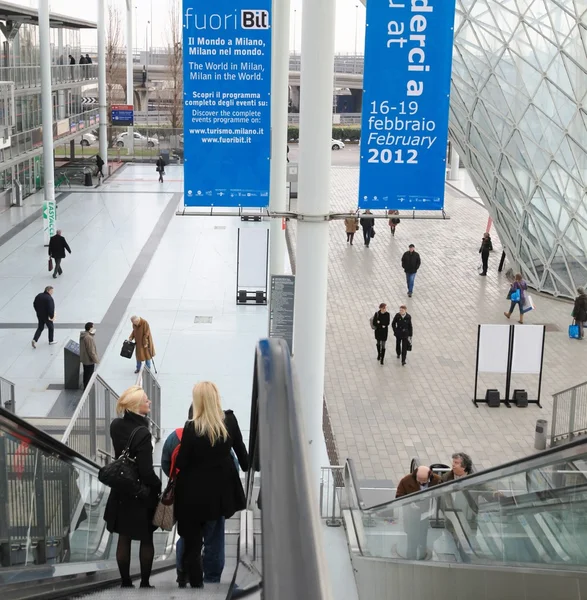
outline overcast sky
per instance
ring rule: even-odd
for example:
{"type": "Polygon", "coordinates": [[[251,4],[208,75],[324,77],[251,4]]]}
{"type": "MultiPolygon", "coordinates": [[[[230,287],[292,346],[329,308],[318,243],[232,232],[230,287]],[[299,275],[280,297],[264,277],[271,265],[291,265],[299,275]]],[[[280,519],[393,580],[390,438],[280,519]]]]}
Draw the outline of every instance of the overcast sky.
{"type": "MultiPolygon", "coordinates": [[[[169,4],[167,0],[133,0],[134,6],[139,9],[134,11],[135,24],[134,28],[135,46],[143,50],[145,46],[145,33],[147,32],[149,45],[151,45],[151,26],[147,24],[151,19],[151,9],[153,22],[152,37],[152,46],[156,47],[166,45],[165,29],[169,21],[168,12],[169,4]]],[[[336,51],[343,53],[353,53],[355,48],[355,31],[357,31],[357,46],[359,53],[363,52],[365,21],[365,8],[360,0],[336,0],[337,15],[336,22],[336,51]]],[[[97,13],[96,8],[97,4],[96,0],[81,0],[77,2],[70,0],[50,0],[51,11],[88,20],[95,21],[97,13]]],[[[301,44],[301,22],[303,0],[291,0],[291,26],[290,45],[299,53],[301,44]],[[295,47],[293,42],[294,21],[295,23],[295,47]]],[[[84,36],[83,45],[96,46],[95,33],[84,36]]],[[[38,7],[38,0],[10,0],[16,3],[34,7],[38,7]]],[[[125,0],[110,0],[121,8],[123,16],[125,9],[125,0]]]]}

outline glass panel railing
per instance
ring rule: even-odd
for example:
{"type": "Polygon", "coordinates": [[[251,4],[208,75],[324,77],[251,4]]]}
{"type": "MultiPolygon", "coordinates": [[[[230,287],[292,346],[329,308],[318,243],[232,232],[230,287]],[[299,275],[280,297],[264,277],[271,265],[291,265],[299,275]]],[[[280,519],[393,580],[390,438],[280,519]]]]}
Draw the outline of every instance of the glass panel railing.
{"type": "MultiPolygon", "coordinates": [[[[346,506],[351,518],[347,521],[355,529],[359,551],[365,556],[412,560],[429,560],[438,562],[487,564],[505,566],[527,566],[561,569],[587,569],[587,481],[585,467],[587,456],[587,440],[575,442],[493,469],[428,489],[367,510],[362,509],[352,486],[346,485],[346,506]]],[[[354,482],[352,468],[347,468],[346,477],[354,482]]]]}

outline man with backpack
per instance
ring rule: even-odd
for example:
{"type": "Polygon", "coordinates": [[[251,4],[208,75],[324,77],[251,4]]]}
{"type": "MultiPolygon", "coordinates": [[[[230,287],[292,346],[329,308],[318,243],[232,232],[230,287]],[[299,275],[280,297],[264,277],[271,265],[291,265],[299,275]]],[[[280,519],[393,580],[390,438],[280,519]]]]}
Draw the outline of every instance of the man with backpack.
{"type": "MultiPolygon", "coordinates": [[[[225,563],[225,520],[222,516],[219,520],[205,522],[202,531],[204,540],[202,558],[204,577],[204,583],[219,583],[225,563]]],[[[162,452],[161,462],[164,473],[171,478],[177,475],[175,464],[179,451],[184,428],[178,428],[167,437],[162,452]]],[[[186,588],[188,580],[188,574],[183,565],[184,547],[184,539],[179,537],[176,546],[176,558],[177,582],[180,588],[186,588]]],[[[193,417],[193,406],[191,405],[187,416],[190,421],[193,417]]]]}

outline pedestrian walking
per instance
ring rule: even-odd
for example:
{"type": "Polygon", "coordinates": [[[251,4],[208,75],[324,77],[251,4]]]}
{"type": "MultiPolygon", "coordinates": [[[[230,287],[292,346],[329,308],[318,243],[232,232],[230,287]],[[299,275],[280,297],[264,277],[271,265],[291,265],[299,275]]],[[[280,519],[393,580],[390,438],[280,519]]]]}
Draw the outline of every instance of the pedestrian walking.
{"type": "Polygon", "coordinates": [[[479,251],[481,255],[482,265],[482,271],[479,276],[486,276],[487,274],[489,253],[493,250],[492,242],[489,232],[484,233],[479,251]]]}
{"type": "Polygon", "coordinates": [[[88,53],[86,53],[85,58],[86,65],[87,64],[93,64],[93,62],[91,58],[88,53]]]}
{"type": "Polygon", "coordinates": [[[162,156],[160,155],[156,163],[156,170],[159,174],[159,182],[162,183],[164,182],[163,177],[165,173],[164,168],[165,170],[165,162],[162,156]]]}
{"type": "Polygon", "coordinates": [[[202,588],[204,584],[201,555],[203,532],[206,522],[229,518],[246,507],[245,494],[231,455],[231,448],[235,451],[243,472],[249,469],[249,460],[237,419],[231,410],[223,411],[218,388],[211,382],[203,381],[196,384],[193,389],[193,420],[188,421],[184,428],[176,463],[178,472],[175,489],[175,513],[178,525],[178,532],[185,542],[183,566],[192,588],[202,588]]]}
{"type": "Polygon", "coordinates": [[[580,340],[584,339],[584,325],[587,320],[587,295],[585,289],[582,287],[578,287],[577,290],[578,295],[575,299],[572,315],[579,328],[579,338],[580,340]]]}
{"type": "Polygon", "coordinates": [[[98,179],[99,184],[104,177],[103,171],[104,161],[101,156],[97,153],[96,158],[97,172],[96,174],[98,178],[98,179]]]}
{"type": "Polygon", "coordinates": [[[140,497],[125,494],[115,489],[110,491],[104,514],[107,530],[118,535],[116,558],[122,581],[122,588],[134,588],[130,577],[131,545],[132,540],[140,542],[139,555],[141,579],[140,588],[152,588],[150,578],[154,556],[153,533],[155,529],[152,523],[162,483],[153,468],[153,449],[148,417],[151,403],[144,390],[139,386],[131,386],[120,396],[116,408],[118,417],[111,422],[110,435],[117,460],[130,442],[129,455],[135,462],[140,482],[145,488],[145,494],[140,497]]]}
{"type": "Polygon", "coordinates": [[[58,229],[55,235],[50,238],[48,252],[49,256],[55,261],[55,265],[53,274],[53,278],[57,278],[57,274],[62,275],[63,273],[61,266],[61,261],[65,258],[66,254],[65,255],[66,249],[71,255],[71,250],[66,240],[62,235],[62,231],[58,229]]]}
{"type": "Polygon", "coordinates": [[[85,390],[94,372],[96,365],[100,363],[94,338],[96,330],[92,321],[85,324],[85,330],[80,333],[80,358],[83,368],[83,389],[85,390]]]}
{"type": "Polygon", "coordinates": [[[54,326],[53,322],[55,317],[55,305],[53,297],[54,288],[51,286],[47,286],[44,291],[36,296],[34,300],[33,305],[38,321],[38,326],[32,341],[32,346],[34,349],[46,325],[47,326],[50,346],[57,343],[54,340],[54,326]]]}
{"type": "Polygon", "coordinates": [[[368,248],[371,240],[375,235],[374,227],[375,221],[370,210],[366,210],[363,216],[360,220],[360,224],[362,228],[363,232],[364,244],[368,248]]]}
{"type": "Polygon", "coordinates": [[[415,279],[417,272],[421,265],[420,255],[416,252],[414,244],[410,244],[408,250],[403,254],[401,262],[403,268],[406,275],[406,280],[408,292],[408,296],[412,297],[415,279]]]}
{"type": "Polygon", "coordinates": [[[388,334],[390,322],[390,316],[387,310],[387,306],[384,302],[379,305],[379,310],[375,313],[371,320],[371,326],[374,331],[376,341],[377,353],[377,359],[383,366],[386,350],[386,343],[388,338],[388,334]]]}
{"type": "Polygon", "coordinates": [[[401,356],[401,362],[402,366],[405,366],[407,357],[407,353],[411,348],[413,332],[413,328],[411,316],[407,312],[407,306],[401,305],[392,322],[392,327],[394,335],[396,338],[396,353],[398,360],[401,356]]]}
{"type": "Polygon", "coordinates": [[[523,279],[520,273],[516,274],[507,296],[511,303],[510,308],[508,312],[504,312],[504,316],[509,319],[517,304],[519,311],[519,323],[523,325],[523,310],[525,299],[525,292],[527,289],[527,284],[523,279]]]}
{"type": "Polygon", "coordinates": [[[352,247],[355,233],[359,228],[359,219],[356,217],[347,217],[344,221],[346,232],[347,237],[347,241],[352,247]]]}
{"type": "Polygon", "coordinates": [[[397,210],[388,210],[387,214],[390,216],[388,223],[390,228],[391,236],[395,236],[396,227],[400,223],[400,219],[395,215],[399,215],[399,211],[397,210]]]}
{"type": "Polygon", "coordinates": [[[151,369],[152,364],[151,362],[155,355],[155,348],[150,329],[149,323],[143,318],[136,316],[132,316],[131,321],[133,329],[129,337],[130,341],[135,341],[136,347],[135,351],[136,361],[136,367],[135,374],[139,372],[143,361],[145,361],[147,369],[151,369]]]}

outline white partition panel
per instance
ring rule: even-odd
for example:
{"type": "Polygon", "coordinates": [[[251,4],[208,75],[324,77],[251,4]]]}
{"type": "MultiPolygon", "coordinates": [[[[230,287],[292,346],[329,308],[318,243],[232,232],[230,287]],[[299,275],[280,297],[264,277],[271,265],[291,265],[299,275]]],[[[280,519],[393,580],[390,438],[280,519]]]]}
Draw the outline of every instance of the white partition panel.
{"type": "Polygon", "coordinates": [[[521,374],[540,374],[542,366],[543,344],[545,329],[544,325],[516,325],[514,329],[513,346],[512,373],[521,374]]]}
{"type": "Polygon", "coordinates": [[[508,367],[508,362],[510,330],[510,325],[502,325],[482,324],[480,326],[479,345],[478,372],[497,373],[507,373],[508,367]]]}
{"type": "Polygon", "coordinates": [[[261,290],[266,291],[267,285],[268,236],[269,232],[265,224],[259,224],[259,226],[245,227],[239,228],[238,239],[238,262],[237,285],[239,290],[261,290]]]}

